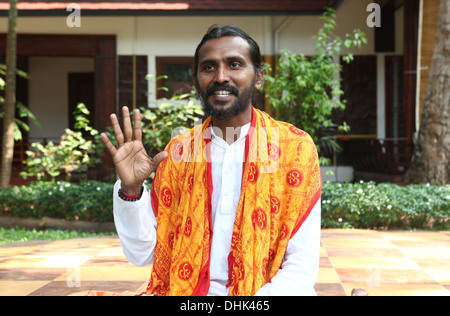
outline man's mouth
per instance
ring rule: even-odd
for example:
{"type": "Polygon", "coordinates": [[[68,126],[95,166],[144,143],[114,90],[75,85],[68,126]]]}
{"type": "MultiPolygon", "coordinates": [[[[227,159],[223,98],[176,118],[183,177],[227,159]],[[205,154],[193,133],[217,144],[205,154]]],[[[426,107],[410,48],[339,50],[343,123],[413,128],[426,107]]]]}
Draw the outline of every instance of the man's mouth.
{"type": "Polygon", "coordinates": [[[239,93],[238,89],[230,85],[226,84],[222,85],[215,85],[209,88],[208,89],[206,94],[209,98],[209,96],[226,97],[232,96],[233,95],[238,97],[239,93]]]}
{"type": "Polygon", "coordinates": [[[228,96],[232,94],[232,92],[231,91],[223,90],[219,90],[212,93],[215,95],[220,96],[228,96]]]}

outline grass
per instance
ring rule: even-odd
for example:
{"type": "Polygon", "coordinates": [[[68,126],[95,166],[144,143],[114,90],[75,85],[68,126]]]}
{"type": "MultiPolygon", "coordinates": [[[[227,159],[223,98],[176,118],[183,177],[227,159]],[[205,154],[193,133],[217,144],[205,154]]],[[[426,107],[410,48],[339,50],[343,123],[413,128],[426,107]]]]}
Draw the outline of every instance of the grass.
{"type": "Polygon", "coordinates": [[[17,242],[35,241],[42,240],[62,240],[69,239],[90,237],[107,236],[113,236],[117,234],[113,233],[92,233],[77,231],[73,231],[50,229],[42,230],[36,229],[14,228],[6,228],[0,227],[0,246],[8,243],[17,242]]]}

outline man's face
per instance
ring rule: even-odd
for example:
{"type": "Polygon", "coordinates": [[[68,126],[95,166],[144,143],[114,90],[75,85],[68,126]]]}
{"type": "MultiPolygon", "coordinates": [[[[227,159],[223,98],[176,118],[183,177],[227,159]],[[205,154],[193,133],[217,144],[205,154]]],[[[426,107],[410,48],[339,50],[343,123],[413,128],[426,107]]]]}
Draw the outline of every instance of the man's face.
{"type": "Polygon", "coordinates": [[[207,113],[218,119],[227,119],[240,113],[247,109],[251,102],[255,89],[260,89],[262,81],[260,76],[255,75],[255,69],[249,54],[249,45],[245,40],[240,37],[234,36],[228,36],[218,39],[212,39],[206,42],[200,49],[198,54],[199,58],[197,74],[195,81],[196,87],[206,113],[207,113]]]}

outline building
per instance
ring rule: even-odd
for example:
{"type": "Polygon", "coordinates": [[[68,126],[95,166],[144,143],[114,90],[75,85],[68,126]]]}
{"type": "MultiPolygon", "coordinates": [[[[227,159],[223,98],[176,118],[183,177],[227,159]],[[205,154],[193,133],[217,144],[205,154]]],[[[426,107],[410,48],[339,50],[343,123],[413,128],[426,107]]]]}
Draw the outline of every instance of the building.
{"type": "MultiPolygon", "coordinates": [[[[28,142],[59,139],[65,128],[72,126],[71,113],[78,102],[85,102],[93,113],[92,119],[97,129],[102,130],[108,125],[108,116],[124,105],[132,107],[146,106],[156,96],[157,82],[145,79],[147,74],[157,75],[183,72],[188,74],[192,66],[195,48],[208,27],[213,24],[234,24],[244,29],[259,43],[266,62],[271,62],[282,48],[301,54],[311,54],[315,43],[313,37],[323,24],[319,17],[327,7],[335,8],[337,17],[337,33],[343,35],[357,28],[365,32],[369,43],[360,49],[353,51],[356,59],[349,65],[345,65],[342,73],[345,96],[348,101],[345,119],[352,129],[352,137],[343,138],[343,144],[349,154],[343,158],[337,157],[336,164],[350,164],[351,175],[340,174],[345,168],[335,169],[335,176],[343,180],[351,179],[355,170],[361,179],[377,179],[374,174],[384,174],[389,181],[397,174],[401,176],[407,167],[412,149],[411,140],[418,126],[433,48],[433,41],[439,0],[246,0],[242,1],[192,0],[141,1],[135,2],[125,0],[61,2],[28,0],[19,2],[18,35],[18,67],[29,73],[29,80],[21,80],[18,85],[17,98],[29,107],[42,124],[42,128],[32,127],[26,138],[28,142]],[[380,6],[381,27],[373,27],[367,20],[373,12],[370,5],[375,2],[380,6]],[[363,165],[368,153],[373,161],[363,165]],[[393,162],[392,169],[383,168],[393,162]],[[386,151],[393,155],[389,158],[386,151]]],[[[0,52],[5,52],[9,2],[1,0],[0,5],[0,52]]],[[[189,79],[189,75],[171,79],[174,86],[183,86],[189,79]]]]}

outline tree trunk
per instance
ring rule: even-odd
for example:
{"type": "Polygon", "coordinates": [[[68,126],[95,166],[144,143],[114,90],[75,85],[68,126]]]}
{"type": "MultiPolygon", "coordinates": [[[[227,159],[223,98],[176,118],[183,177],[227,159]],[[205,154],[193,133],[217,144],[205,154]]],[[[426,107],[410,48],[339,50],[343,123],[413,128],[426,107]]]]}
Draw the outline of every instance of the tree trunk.
{"type": "Polygon", "coordinates": [[[407,183],[428,183],[438,185],[444,185],[449,183],[450,179],[450,17],[450,0],[441,0],[435,45],[431,68],[430,77],[427,90],[427,94],[423,110],[421,124],[412,159],[412,165],[406,176],[407,183]]]}
{"type": "Polygon", "coordinates": [[[15,109],[16,97],[15,93],[16,87],[16,49],[17,27],[17,0],[10,0],[10,6],[8,19],[9,23],[8,28],[6,58],[6,75],[5,98],[5,110],[3,134],[2,145],[1,170],[0,181],[0,186],[4,188],[8,187],[10,183],[12,168],[14,149],[14,130],[15,124],[14,120],[15,116],[15,109]]]}

